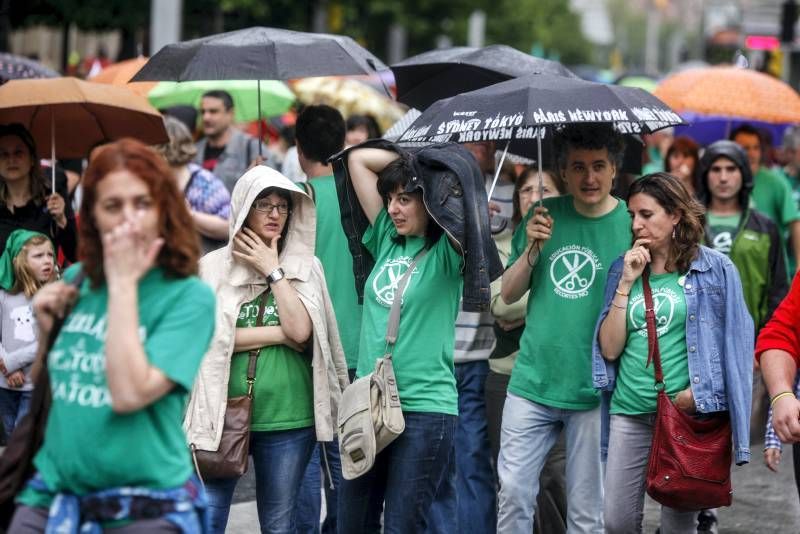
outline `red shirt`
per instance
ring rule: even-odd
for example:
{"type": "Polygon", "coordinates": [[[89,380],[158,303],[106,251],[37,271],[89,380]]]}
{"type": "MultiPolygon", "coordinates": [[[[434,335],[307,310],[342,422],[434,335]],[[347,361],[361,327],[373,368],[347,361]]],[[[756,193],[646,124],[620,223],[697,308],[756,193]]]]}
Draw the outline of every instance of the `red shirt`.
{"type": "Polygon", "coordinates": [[[800,368],[800,276],[795,276],[788,294],[776,309],[771,318],[761,330],[757,340],[755,351],[757,360],[760,360],[761,355],[765,350],[776,349],[785,351],[791,355],[800,368]]]}

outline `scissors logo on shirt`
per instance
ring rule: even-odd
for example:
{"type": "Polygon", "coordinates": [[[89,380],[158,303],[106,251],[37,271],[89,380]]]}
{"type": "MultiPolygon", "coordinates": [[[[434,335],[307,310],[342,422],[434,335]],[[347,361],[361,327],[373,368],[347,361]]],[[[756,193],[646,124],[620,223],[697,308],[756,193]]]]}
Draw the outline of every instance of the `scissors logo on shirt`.
{"type": "Polygon", "coordinates": [[[713,241],[713,248],[718,251],[726,255],[730,253],[732,246],[732,239],[731,232],[727,231],[723,231],[714,236],[713,241]]]}
{"type": "MultiPolygon", "coordinates": [[[[663,335],[670,328],[675,311],[675,307],[679,297],[670,288],[655,288],[653,291],[653,301],[656,320],[656,330],[659,337],[663,335]]],[[[634,297],[629,308],[629,319],[632,325],[638,334],[643,337],[647,338],[647,328],[645,316],[645,306],[643,294],[640,293],[634,297]]]]}
{"type": "MultiPolygon", "coordinates": [[[[407,270],[412,261],[411,257],[402,257],[400,258],[387,260],[376,275],[373,280],[372,286],[378,302],[387,307],[391,307],[401,279],[407,270]]],[[[416,266],[410,277],[412,277],[419,272],[416,266]]],[[[404,291],[410,286],[410,280],[404,291]]]]}
{"type": "Polygon", "coordinates": [[[564,298],[575,299],[584,297],[588,294],[588,290],[594,281],[599,265],[598,257],[590,250],[584,247],[569,246],[558,250],[550,258],[550,275],[554,288],[555,293],[564,298]]]}

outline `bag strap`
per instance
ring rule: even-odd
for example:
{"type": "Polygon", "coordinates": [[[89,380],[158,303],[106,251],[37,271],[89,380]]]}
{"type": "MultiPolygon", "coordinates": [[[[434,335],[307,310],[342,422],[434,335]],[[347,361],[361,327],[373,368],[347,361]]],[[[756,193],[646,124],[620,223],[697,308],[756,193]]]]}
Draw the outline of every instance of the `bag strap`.
{"type": "Polygon", "coordinates": [[[427,252],[427,248],[423,248],[414,258],[406,271],[398,283],[391,308],[387,325],[387,332],[385,337],[387,344],[387,353],[391,358],[391,348],[396,342],[399,326],[402,298],[403,293],[410,279],[412,272],[418,263],[427,252]]]}
{"type": "Polygon", "coordinates": [[[654,305],[649,279],[650,272],[649,267],[646,267],[642,274],[642,281],[645,306],[645,316],[647,327],[648,349],[647,367],[652,360],[654,364],[655,385],[657,389],[664,389],[664,378],[661,363],[660,352],[657,333],[654,305]]]}
{"type": "MultiPolygon", "coordinates": [[[[261,351],[261,347],[249,350],[249,357],[247,371],[247,376],[246,380],[248,385],[247,396],[252,398],[253,387],[255,380],[257,359],[261,351]]],[[[259,297],[258,302],[258,308],[256,320],[256,326],[262,326],[259,324],[262,319],[264,312],[266,299],[266,295],[270,292],[268,287],[259,297]]]]}

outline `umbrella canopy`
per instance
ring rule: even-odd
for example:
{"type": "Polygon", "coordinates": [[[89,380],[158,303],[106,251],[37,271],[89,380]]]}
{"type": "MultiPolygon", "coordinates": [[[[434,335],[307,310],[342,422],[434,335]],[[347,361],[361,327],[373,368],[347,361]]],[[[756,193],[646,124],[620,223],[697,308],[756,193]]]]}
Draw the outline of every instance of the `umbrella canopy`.
{"type": "Polygon", "coordinates": [[[345,118],[355,114],[367,114],[375,118],[382,130],[388,128],[406,113],[404,107],[377,90],[372,86],[355,79],[342,77],[313,77],[295,81],[291,85],[300,102],[307,104],[327,104],[339,110],[345,118]]]}
{"type": "Polygon", "coordinates": [[[575,78],[575,75],[560,63],[532,56],[505,45],[493,45],[482,48],[460,47],[431,51],[409,58],[390,67],[394,73],[397,87],[397,100],[417,109],[425,109],[438,100],[478,89],[514,78],[536,73],[575,78]]]}
{"type": "Polygon", "coordinates": [[[46,78],[59,77],[58,73],[37,62],[21,56],[5,53],[0,53],[0,85],[15,79],[46,78]]]}
{"type": "Polygon", "coordinates": [[[233,80],[227,81],[159,82],[155,88],[147,95],[151,104],[159,109],[179,105],[187,105],[199,108],[202,95],[206,92],[212,90],[225,90],[232,96],[234,103],[235,121],[240,122],[259,120],[258,93],[260,86],[261,110],[261,117],[271,117],[283,114],[290,108],[295,99],[294,94],[287,85],[279,81],[233,80]]]}
{"type": "Polygon", "coordinates": [[[35,80],[13,80],[0,87],[0,123],[21,123],[28,128],[36,141],[40,155],[52,153],[51,137],[55,139],[55,156],[59,158],[83,158],[91,148],[99,143],[127,137],[136,138],[148,144],[160,144],[168,141],[161,115],[141,97],[122,87],[81,81],[75,78],[55,78],[35,80]]]}
{"type": "Polygon", "coordinates": [[[131,78],[147,63],[148,58],[141,56],[136,58],[122,61],[111,65],[105,68],[98,74],[89,80],[93,82],[125,86],[138,95],[145,96],[156,86],[156,82],[136,82],[130,83],[131,78]]]}
{"type": "Polygon", "coordinates": [[[729,66],[715,66],[704,68],[689,69],[667,77],[657,87],[654,94],[679,113],[692,113],[696,115],[720,118],[750,120],[776,124],[800,122],[800,95],[787,84],[768,75],[751,70],[729,66]]]}
{"type": "Polygon", "coordinates": [[[313,76],[367,74],[386,68],[381,61],[349,37],[319,33],[310,33],[263,27],[255,27],[215,35],[165,46],[138,72],[132,81],[161,80],[170,81],[217,80],[283,80],[313,76]]]}
{"type": "Polygon", "coordinates": [[[399,142],[441,142],[454,141],[460,143],[486,141],[510,142],[509,151],[525,157],[535,157],[537,150],[535,140],[544,134],[543,127],[550,125],[586,122],[592,123],[601,122],[613,123],[622,134],[648,133],[684,122],[678,115],[656,97],[640,89],[602,84],[578,79],[535,74],[514,79],[440,101],[424,111],[400,137],[399,142]]]}

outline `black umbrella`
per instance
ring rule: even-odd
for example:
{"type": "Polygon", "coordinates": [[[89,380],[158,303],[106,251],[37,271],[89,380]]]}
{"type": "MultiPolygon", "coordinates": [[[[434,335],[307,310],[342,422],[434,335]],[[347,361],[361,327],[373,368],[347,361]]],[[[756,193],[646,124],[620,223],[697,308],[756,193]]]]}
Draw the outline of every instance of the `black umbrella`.
{"type": "Polygon", "coordinates": [[[376,57],[349,37],[319,33],[310,33],[263,27],[253,27],[164,46],[130,81],[251,80],[282,80],[314,76],[368,74],[387,67],[376,57]]]}
{"type": "MultiPolygon", "coordinates": [[[[367,50],[348,37],[330,34],[301,32],[265,27],[254,27],[168,45],[159,50],[130,81],[178,81],[225,80],[258,80],[258,106],[260,119],[261,101],[260,80],[286,80],[295,78],[336,75],[371,74],[387,67],[367,50]]],[[[259,119],[259,138],[261,138],[261,123],[259,119]]],[[[259,157],[261,154],[261,143],[259,143],[259,157]]]]}
{"type": "Polygon", "coordinates": [[[640,89],[602,84],[579,79],[540,74],[535,74],[514,79],[440,101],[424,111],[399,138],[399,143],[471,142],[498,141],[515,154],[529,157],[533,154],[541,167],[542,142],[547,126],[572,123],[612,123],[622,134],[636,134],[647,133],[683,123],[681,117],[653,95],[640,89]]]}
{"type": "Polygon", "coordinates": [[[425,109],[438,100],[491,85],[511,79],[535,73],[548,74],[572,78],[576,76],[560,63],[532,56],[505,45],[493,45],[483,48],[459,47],[430,51],[404,60],[390,67],[395,75],[398,101],[419,109],[425,109]]]}
{"type": "Polygon", "coordinates": [[[60,76],[57,72],[33,60],[21,56],[5,53],[0,53],[0,85],[1,85],[12,79],[45,78],[51,78],[60,76]]]}

